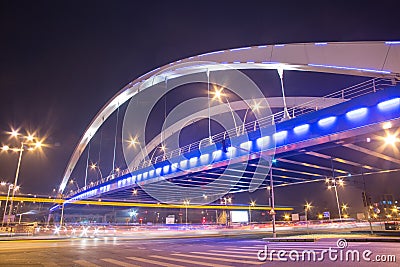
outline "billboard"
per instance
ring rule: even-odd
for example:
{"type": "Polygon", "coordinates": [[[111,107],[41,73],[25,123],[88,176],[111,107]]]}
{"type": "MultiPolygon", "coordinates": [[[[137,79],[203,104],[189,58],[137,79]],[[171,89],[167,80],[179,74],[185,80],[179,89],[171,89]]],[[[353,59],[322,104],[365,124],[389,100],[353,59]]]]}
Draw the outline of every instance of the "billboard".
{"type": "Polygon", "coordinates": [[[249,219],[248,211],[231,211],[231,222],[234,223],[248,223],[249,219]]]}

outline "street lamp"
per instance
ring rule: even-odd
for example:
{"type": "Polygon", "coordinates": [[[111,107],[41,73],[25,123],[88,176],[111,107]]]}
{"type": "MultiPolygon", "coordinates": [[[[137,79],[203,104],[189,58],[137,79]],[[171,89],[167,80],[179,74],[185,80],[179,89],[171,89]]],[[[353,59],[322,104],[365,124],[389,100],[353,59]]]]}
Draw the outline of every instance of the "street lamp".
{"type": "MultiPolygon", "coordinates": [[[[221,205],[225,205],[226,208],[228,203],[231,204],[232,202],[232,198],[230,197],[225,197],[220,199],[220,203],[221,205]]],[[[229,226],[229,218],[228,214],[229,214],[227,210],[225,210],[226,224],[226,226],[229,226]]]]}
{"type": "Polygon", "coordinates": [[[242,134],[244,134],[246,121],[247,115],[249,110],[251,109],[253,113],[256,111],[258,111],[261,107],[259,103],[255,102],[254,105],[250,105],[246,110],[243,121],[242,128],[242,134]]]}
{"type": "Polygon", "coordinates": [[[158,150],[156,149],[161,149],[159,150],[163,151],[165,157],[166,146],[164,144],[160,146],[155,148],[150,158],[149,163],[149,167],[152,163],[152,161],[156,151],[158,150]]]}
{"type": "Polygon", "coordinates": [[[184,200],[183,205],[184,203],[186,211],[185,218],[186,216],[185,220],[186,224],[185,222],[186,226],[188,222],[187,223],[188,217],[188,213],[187,208],[188,210],[188,205],[190,204],[190,200],[184,200]]]}
{"type": "MultiPolygon", "coordinates": [[[[224,101],[222,99],[223,95],[224,97],[225,95],[223,92],[223,87],[219,88],[221,89],[215,88],[214,92],[210,92],[215,96],[211,99],[213,100],[217,100],[222,103],[224,103],[224,101]]],[[[235,128],[236,135],[238,136],[240,132],[240,129],[238,128],[234,114],[234,112],[227,97],[225,97],[225,99],[227,103],[230,110],[231,114],[232,115],[235,128]]]]}
{"type": "Polygon", "coordinates": [[[290,219],[290,215],[286,213],[285,213],[283,217],[285,221],[289,221],[290,219]]]}
{"type": "Polygon", "coordinates": [[[249,224],[251,225],[252,220],[251,207],[254,207],[256,203],[255,201],[251,201],[249,207],[249,224]]]}
{"type": "Polygon", "coordinates": [[[346,204],[342,204],[342,212],[345,216],[347,213],[348,205],[346,204]]]}
{"type": "Polygon", "coordinates": [[[70,184],[72,185],[76,184],[75,185],[77,188],[77,190],[80,190],[78,183],[74,180],[72,180],[74,179],[70,180],[70,184]]]}
{"type": "MultiPolygon", "coordinates": [[[[2,224],[2,228],[4,225],[5,220],[6,216],[6,210],[9,199],[10,191],[13,187],[13,184],[8,184],[8,189],[6,201],[4,209],[2,224]]],[[[7,185],[7,183],[3,182],[2,181],[1,185],[7,185]]]]}
{"type": "Polygon", "coordinates": [[[398,214],[398,210],[397,206],[393,206],[391,210],[393,215],[394,215],[396,218],[398,214]]]}
{"type": "Polygon", "coordinates": [[[308,219],[308,211],[312,208],[311,203],[306,202],[305,207],[304,205],[305,213],[305,218],[307,230],[308,235],[309,234],[308,219]]]}
{"type": "Polygon", "coordinates": [[[90,166],[90,169],[95,170],[97,169],[98,170],[98,174],[100,174],[100,179],[104,178],[103,177],[100,167],[99,166],[98,167],[96,163],[92,163],[90,166]]]}
{"type": "Polygon", "coordinates": [[[31,151],[36,149],[40,149],[43,145],[42,140],[41,140],[30,133],[26,136],[20,134],[17,130],[13,129],[10,133],[10,134],[12,138],[16,138],[20,143],[20,145],[16,147],[11,147],[8,145],[3,145],[2,149],[3,151],[7,151],[11,150],[12,151],[19,152],[18,162],[14,181],[12,195],[10,202],[9,213],[9,217],[11,217],[13,205],[13,201],[15,194],[15,190],[16,192],[19,188],[17,185],[18,181],[21,164],[22,156],[24,151],[27,150],[31,151]]]}
{"type": "Polygon", "coordinates": [[[333,179],[326,178],[325,181],[328,185],[327,187],[329,190],[333,188],[334,188],[335,192],[336,200],[339,216],[340,221],[342,220],[341,209],[340,210],[339,198],[337,189],[337,185],[341,186],[342,187],[344,186],[344,182],[342,179],[332,178],[333,179]]]}

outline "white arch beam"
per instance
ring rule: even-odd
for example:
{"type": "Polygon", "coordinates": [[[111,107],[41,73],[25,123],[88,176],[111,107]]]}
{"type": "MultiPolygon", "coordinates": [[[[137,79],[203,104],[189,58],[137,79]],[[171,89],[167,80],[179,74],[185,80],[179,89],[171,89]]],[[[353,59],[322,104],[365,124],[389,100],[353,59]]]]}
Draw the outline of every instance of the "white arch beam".
{"type": "Polygon", "coordinates": [[[165,81],[165,78],[171,79],[182,76],[195,73],[228,69],[273,69],[282,68],[288,70],[300,70],[374,77],[382,77],[400,79],[400,42],[357,42],[315,43],[264,45],[231,49],[212,52],[183,59],[153,70],[137,78],[122,89],[107,102],[90,123],[75,149],[68,163],[58,192],[62,194],[72,172],[82,153],[91,139],[106,119],[119,107],[140,91],[165,81]],[[207,61],[203,64],[199,64],[199,61],[207,61]],[[188,63],[184,68],[181,63],[188,63]],[[220,64],[213,64],[209,62],[214,62],[220,64]]]}

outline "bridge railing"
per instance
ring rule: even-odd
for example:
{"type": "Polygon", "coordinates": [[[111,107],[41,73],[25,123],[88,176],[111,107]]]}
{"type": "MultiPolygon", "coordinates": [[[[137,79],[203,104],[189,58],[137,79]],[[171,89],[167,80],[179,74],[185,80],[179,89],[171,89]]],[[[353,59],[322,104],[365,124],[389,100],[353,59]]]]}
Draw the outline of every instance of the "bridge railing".
{"type": "MultiPolygon", "coordinates": [[[[357,84],[319,98],[301,104],[288,109],[288,112],[282,111],[275,113],[263,118],[245,123],[234,128],[217,134],[210,137],[190,144],[163,154],[155,157],[149,160],[142,160],[138,165],[133,168],[133,171],[150,166],[157,163],[170,159],[199,148],[220,142],[225,139],[230,137],[242,135],[248,132],[255,131],[261,128],[276,124],[282,121],[290,119],[315,111],[328,107],[327,100],[338,99],[337,103],[339,103],[362,96],[366,94],[373,93],[391,86],[396,86],[396,81],[392,79],[374,78],[357,84]]],[[[114,173],[97,181],[70,194],[73,195],[80,192],[131,172],[128,168],[114,173]]]]}
{"type": "Polygon", "coordinates": [[[142,160],[134,170],[150,166],[150,165],[170,159],[199,148],[205,146],[222,141],[224,139],[234,136],[238,136],[246,133],[247,132],[255,131],[261,128],[278,123],[282,121],[315,111],[328,107],[327,103],[327,99],[338,99],[337,104],[367,94],[376,92],[390,86],[396,85],[396,81],[388,79],[378,78],[374,78],[338,91],[314,100],[309,101],[288,109],[287,113],[283,110],[266,117],[243,124],[236,127],[204,139],[163,154],[155,157],[150,160],[142,160]]]}

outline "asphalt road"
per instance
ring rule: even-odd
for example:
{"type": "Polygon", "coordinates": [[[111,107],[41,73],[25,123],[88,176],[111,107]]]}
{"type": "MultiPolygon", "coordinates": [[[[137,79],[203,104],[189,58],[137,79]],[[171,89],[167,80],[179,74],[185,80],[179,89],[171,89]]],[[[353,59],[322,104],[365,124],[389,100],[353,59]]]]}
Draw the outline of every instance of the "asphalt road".
{"type": "Polygon", "coordinates": [[[349,242],[342,250],[338,248],[337,240],[329,240],[314,242],[290,242],[268,243],[256,236],[237,237],[189,238],[139,240],[132,240],[112,237],[95,239],[91,238],[55,240],[40,240],[0,241],[0,266],[81,266],[85,267],[106,266],[165,266],[169,267],[190,266],[211,266],[215,267],[234,266],[323,266],[330,264],[337,266],[400,266],[400,243],[381,243],[375,242],[353,243],[349,242]],[[390,260],[388,255],[394,255],[397,262],[377,262],[377,255],[382,259],[390,260]],[[314,262],[312,251],[309,262],[307,253],[302,257],[304,250],[315,251],[316,257],[314,262]],[[359,253],[361,261],[353,261],[352,255],[356,249],[359,253]],[[278,250],[284,250],[285,254],[279,259],[278,250]],[[366,261],[362,256],[366,250],[372,251],[363,255],[371,261],[366,261]],[[257,256],[261,258],[266,257],[265,261],[260,261],[257,256]],[[345,262],[347,254],[350,261],[345,262]],[[340,260],[341,253],[344,260],[340,260]],[[331,247],[331,255],[328,254],[331,247]],[[332,250],[338,250],[335,254],[332,250]]]}

